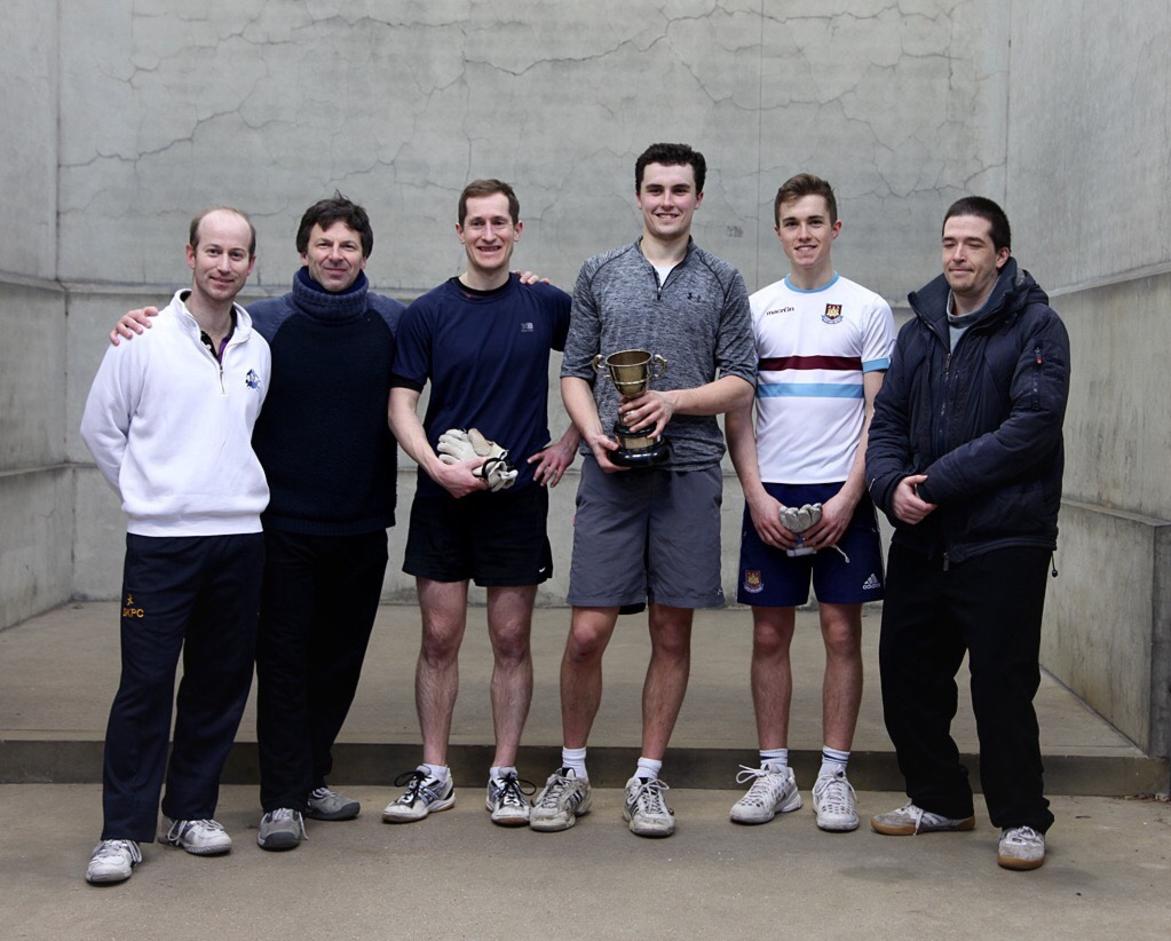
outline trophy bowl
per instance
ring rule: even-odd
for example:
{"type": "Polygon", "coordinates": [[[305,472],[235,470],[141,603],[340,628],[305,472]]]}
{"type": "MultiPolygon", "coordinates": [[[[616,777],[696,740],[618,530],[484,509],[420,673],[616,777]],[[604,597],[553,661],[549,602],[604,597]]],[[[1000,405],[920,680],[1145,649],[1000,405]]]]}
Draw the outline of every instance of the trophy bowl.
{"type": "MultiPolygon", "coordinates": [[[[599,373],[605,370],[622,399],[629,400],[637,397],[650,389],[652,381],[666,374],[667,360],[661,356],[639,348],[615,352],[606,356],[599,354],[593,360],[594,369],[599,373]]],[[[663,463],[669,456],[669,445],[664,438],[655,438],[644,432],[636,432],[617,421],[614,426],[614,434],[619,444],[618,450],[609,453],[611,461],[619,466],[632,467],[646,467],[663,463]]]]}

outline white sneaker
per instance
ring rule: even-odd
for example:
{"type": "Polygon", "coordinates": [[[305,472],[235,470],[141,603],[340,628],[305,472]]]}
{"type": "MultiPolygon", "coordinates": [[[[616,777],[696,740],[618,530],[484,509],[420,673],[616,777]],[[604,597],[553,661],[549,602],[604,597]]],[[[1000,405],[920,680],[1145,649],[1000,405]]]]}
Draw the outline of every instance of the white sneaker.
{"type": "Polygon", "coordinates": [[[776,769],[765,766],[754,768],[741,765],[735,781],[741,784],[754,779],[747,793],[732,806],[729,816],[732,821],[743,824],[759,824],[771,821],[777,813],[787,813],[801,808],[803,803],[795,781],[795,775],[791,767],[776,769]]]}
{"type": "Polygon", "coordinates": [[[859,825],[859,818],[857,813],[855,792],[843,769],[831,774],[819,775],[812,790],[813,806],[816,816],[817,826],[823,830],[833,832],[846,832],[855,830],[859,825]]]}
{"type": "Polygon", "coordinates": [[[1038,868],[1044,863],[1046,849],[1044,835],[1028,826],[1004,828],[998,846],[997,863],[1004,868],[1014,870],[1030,870],[1038,868]]]}
{"type": "Polygon", "coordinates": [[[573,769],[562,767],[549,776],[544,786],[534,799],[530,813],[530,828],[544,832],[555,832],[569,829],[574,826],[577,818],[589,813],[592,797],[592,791],[588,779],[578,778],[573,769]]]}
{"type": "Polygon", "coordinates": [[[674,812],[667,806],[663,797],[663,791],[669,789],[665,782],[657,778],[649,779],[634,776],[626,783],[623,813],[624,818],[629,824],[629,829],[637,835],[647,837],[667,837],[673,834],[675,826],[674,812]]]}
{"type": "Polygon", "coordinates": [[[876,815],[871,818],[871,827],[875,832],[886,835],[901,836],[932,832],[971,831],[975,825],[974,816],[963,818],[949,818],[925,810],[910,802],[905,805],[892,811],[876,815]]]}
{"type": "Polygon", "coordinates": [[[92,852],[85,876],[87,882],[91,884],[114,884],[129,880],[133,867],[142,861],[141,850],[135,841],[119,839],[107,839],[100,842],[92,852]]]}
{"type": "Polygon", "coordinates": [[[515,771],[506,773],[501,779],[489,778],[486,799],[486,809],[491,815],[492,822],[502,826],[528,826],[530,818],[530,806],[525,791],[525,787],[530,794],[535,790],[535,786],[529,782],[521,783],[515,771]]]}
{"type": "Polygon", "coordinates": [[[213,819],[199,819],[197,820],[175,820],[161,840],[168,845],[180,847],[190,854],[201,856],[221,855],[230,852],[232,845],[231,839],[221,824],[213,819]]]}
{"type": "Polygon", "coordinates": [[[394,780],[395,786],[407,785],[404,793],[385,807],[382,816],[385,823],[404,823],[422,820],[431,813],[449,809],[455,802],[453,782],[449,776],[445,782],[431,776],[423,765],[411,772],[407,772],[394,780]]]}

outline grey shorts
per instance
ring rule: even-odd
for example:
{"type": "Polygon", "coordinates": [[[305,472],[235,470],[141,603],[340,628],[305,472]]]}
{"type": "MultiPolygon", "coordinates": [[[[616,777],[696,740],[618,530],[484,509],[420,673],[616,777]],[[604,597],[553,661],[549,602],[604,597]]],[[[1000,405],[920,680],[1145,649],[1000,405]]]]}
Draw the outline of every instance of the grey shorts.
{"type": "Polygon", "coordinates": [[[601,471],[592,457],[585,457],[577,497],[568,599],[570,605],[586,607],[622,606],[644,601],[683,608],[722,607],[720,542],[722,477],[719,465],[693,471],[639,469],[608,475],[601,471]]]}

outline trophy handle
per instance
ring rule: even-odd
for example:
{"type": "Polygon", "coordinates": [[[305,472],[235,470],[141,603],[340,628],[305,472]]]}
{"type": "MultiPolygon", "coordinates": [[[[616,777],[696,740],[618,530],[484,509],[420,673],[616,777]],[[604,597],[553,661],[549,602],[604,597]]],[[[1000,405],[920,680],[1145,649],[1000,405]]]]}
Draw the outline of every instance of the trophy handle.
{"type": "Polygon", "coordinates": [[[659,354],[653,354],[650,365],[652,373],[652,379],[657,379],[667,374],[668,361],[659,354]]]}
{"type": "Polygon", "coordinates": [[[594,356],[592,362],[593,367],[596,372],[602,372],[604,361],[604,355],[600,353],[594,356]]]}

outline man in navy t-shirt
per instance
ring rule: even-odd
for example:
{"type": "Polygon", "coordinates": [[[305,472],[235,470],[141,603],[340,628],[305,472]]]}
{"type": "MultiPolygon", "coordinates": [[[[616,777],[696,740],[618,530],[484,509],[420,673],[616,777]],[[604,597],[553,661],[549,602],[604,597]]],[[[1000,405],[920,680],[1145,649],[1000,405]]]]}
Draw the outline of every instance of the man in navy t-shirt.
{"type": "Polygon", "coordinates": [[[458,653],[465,629],[469,578],[487,589],[488,623],[494,658],[491,689],[496,748],[485,802],[495,824],[525,826],[530,808],[520,788],[515,767],[516,753],[533,692],[529,637],[536,587],[552,575],[552,556],[546,533],[547,487],[556,485],[573,459],[579,438],[572,424],[558,442],[550,443],[547,416],[549,352],[564,349],[572,300],[565,292],[546,284],[524,285],[508,270],[512,252],[522,233],[517,197],[508,184],[492,179],[472,181],[460,196],[456,232],[467,253],[467,269],[416,300],[404,314],[399,327],[390,398],[390,424],[401,446],[419,465],[418,486],[411,514],[403,571],[416,576],[424,634],[416,673],[416,701],[424,744],[423,763],[403,777],[404,793],[385,808],[382,819],[391,823],[412,822],[455,804],[446,753],[458,683],[458,653]],[[483,458],[444,463],[435,451],[446,430],[475,428],[507,450],[519,474],[511,488],[494,492],[475,472],[483,458]],[[420,394],[430,382],[429,406],[421,423],[416,412],[420,394]]]}

